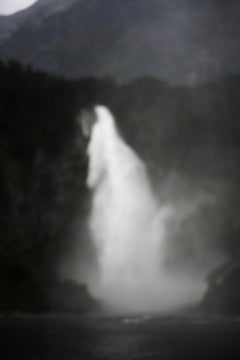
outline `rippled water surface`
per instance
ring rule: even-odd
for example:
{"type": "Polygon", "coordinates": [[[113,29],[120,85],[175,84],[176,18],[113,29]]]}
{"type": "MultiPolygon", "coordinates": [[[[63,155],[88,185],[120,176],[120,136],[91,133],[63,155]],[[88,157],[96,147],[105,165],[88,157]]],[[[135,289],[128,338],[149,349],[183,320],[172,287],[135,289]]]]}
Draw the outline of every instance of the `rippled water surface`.
{"type": "Polygon", "coordinates": [[[196,319],[168,318],[117,318],[113,319],[95,318],[82,319],[76,316],[34,316],[20,317],[14,318],[0,317],[0,360],[58,360],[116,359],[120,360],[149,359],[195,359],[240,359],[240,321],[236,319],[206,319],[200,318],[196,319]]]}

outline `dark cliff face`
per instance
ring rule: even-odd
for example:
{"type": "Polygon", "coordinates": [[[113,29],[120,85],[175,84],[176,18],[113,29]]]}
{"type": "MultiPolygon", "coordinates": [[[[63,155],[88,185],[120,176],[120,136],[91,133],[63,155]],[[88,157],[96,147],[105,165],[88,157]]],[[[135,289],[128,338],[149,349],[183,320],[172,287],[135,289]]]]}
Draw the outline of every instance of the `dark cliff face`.
{"type": "MultiPolygon", "coordinates": [[[[170,2],[153,0],[149,2],[141,0],[118,0],[114,1],[106,0],[58,1],[54,0],[50,1],[40,0],[36,5],[22,13],[8,18],[14,27],[21,17],[20,23],[0,48],[0,59],[13,58],[25,63],[29,63],[39,68],[70,77],[76,77],[90,75],[112,75],[121,81],[143,75],[152,75],[176,81],[192,82],[222,75],[226,73],[239,71],[238,59],[239,45],[239,21],[240,5],[231,1],[226,5],[212,1],[202,1],[200,5],[194,5],[189,0],[184,2],[174,1],[170,2]]],[[[0,20],[0,38],[1,36],[1,18],[0,20]]]]}
{"type": "Polygon", "coordinates": [[[240,264],[225,264],[211,273],[208,278],[209,286],[202,303],[202,306],[204,310],[210,313],[216,314],[235,315],[240,315],[240,264]]]}

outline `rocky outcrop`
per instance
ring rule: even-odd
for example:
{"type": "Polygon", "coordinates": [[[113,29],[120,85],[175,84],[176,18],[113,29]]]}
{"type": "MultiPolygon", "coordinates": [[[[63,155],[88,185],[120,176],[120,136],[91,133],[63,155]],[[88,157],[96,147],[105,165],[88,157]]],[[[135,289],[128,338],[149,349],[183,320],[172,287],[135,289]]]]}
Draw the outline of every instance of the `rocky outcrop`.
{"type": "Polygon", "coordinates": [[[216,314],[233,315],[240,315],[240,264],[224,264],[224,265],[212,271],[207,278],[209,285],[208,289],[203,299],[202,304],[203,310],[207,311],[207,312],[216,314]]]}

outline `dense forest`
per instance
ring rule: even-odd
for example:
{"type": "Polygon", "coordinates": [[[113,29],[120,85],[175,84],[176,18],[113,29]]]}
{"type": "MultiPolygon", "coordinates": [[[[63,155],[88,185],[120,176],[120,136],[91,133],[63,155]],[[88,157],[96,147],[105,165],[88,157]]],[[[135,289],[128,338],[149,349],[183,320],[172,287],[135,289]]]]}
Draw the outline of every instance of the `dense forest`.
{"type": "MultiPolygon", "coordinates": [[[[126,140],[137,151],[147,164],[155,188],[168,177],[184,179],[186,186],[179,185],[179,190],[187,192],[189,188],[210,186],[219,197],[218,212],[214,219],[215,223],[221,222],[218,244],[231,257],[239,258],[240,221],[238,214],[240,203],[240,192],[239,188],[240,174],[239,166],[240,156],[240,75],[230,76],[211,82],[189,87],[171,84],[155,78],[144,77],[119,85],[111,79],[84,78],[77,80],[69,80],[52,76],[21,65],[15,62],[0,63],[0,260],[0,310],[26,310],[51,308],[49,298],[51,292],[59,294],[56,304],[61,296],[62,287],[57,278],[57,268],[64,253],[71,252],[71,246],[77,239],[85,250],[84,230],[85,220],[88,212],[90,195],[85,184],[87,168],[86,149],[87,144],[82,134],[77,118],[81,110],[89,109],[95,104],[104,104],[110,107],[117,119],[119,129],[126,140]]],[[[66,291],[78,292],[72,283],[64,284],[66,291]]],[[[84,301],[89,303],[87,292],[83,286],[84,301]]]]}

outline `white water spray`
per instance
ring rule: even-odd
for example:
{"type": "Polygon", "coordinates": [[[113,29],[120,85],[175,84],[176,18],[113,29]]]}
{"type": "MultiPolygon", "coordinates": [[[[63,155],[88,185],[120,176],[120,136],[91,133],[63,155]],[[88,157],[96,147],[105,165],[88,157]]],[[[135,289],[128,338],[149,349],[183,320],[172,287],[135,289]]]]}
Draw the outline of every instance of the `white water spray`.
{"type": "Polygon", "coordinates": [[[176,276],[167,275],[163,267],[163,260],[167,227],[165,221],[171,216],[172,210],[167,206],[160,207],[156,201],[150,184],[144,164],[133,150],[123,141],[116,127],[114,118],[108,109],[102,106],[95,107],[96,121],[92,127],[90,140],[87,152],[89,159],[89,165],[87,183],[92,192],[92,207],[89,222],[89,228],[94,245],[96,249],[99,272],[97,278],[89,284],[91,292],[106,303],[119,309],[133,311],[145,311],[170,310],[185,303],[187,294],[187,301],[192,300],[199,296],[199,290],[191,292],[190,299],[188,288],[192,286],[188,279],[183,281],[176,276]]]}

